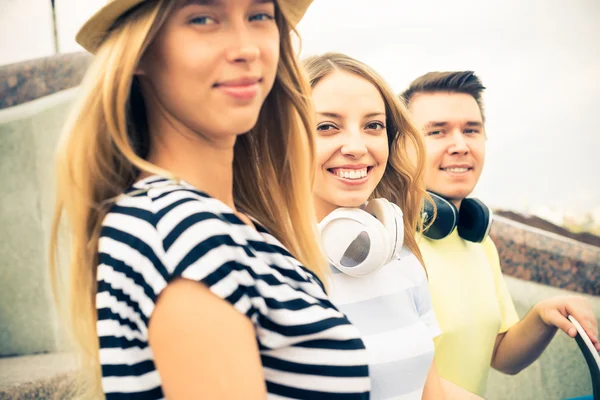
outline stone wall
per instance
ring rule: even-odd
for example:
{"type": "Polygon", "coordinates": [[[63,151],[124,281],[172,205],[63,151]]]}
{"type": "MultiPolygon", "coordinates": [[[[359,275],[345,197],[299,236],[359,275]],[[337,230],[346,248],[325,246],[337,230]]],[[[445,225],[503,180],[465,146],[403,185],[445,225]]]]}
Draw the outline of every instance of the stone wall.
{"type": "Polygon", "coordinates": [[[0,67],[0,109],[15,106],[39,98],[79,85],[87,68],[91,62],[92,58],[88,53],[77,52],[36,59],[0,67]]]}
{"type": "Polygon", "coordinates": [[[571,239],[515,222],[503,217],[495,216],[490,234],[498,249],[504,273],[517,278],[582,293],[600,296],[600,247],[584,244],[571,239]]]}

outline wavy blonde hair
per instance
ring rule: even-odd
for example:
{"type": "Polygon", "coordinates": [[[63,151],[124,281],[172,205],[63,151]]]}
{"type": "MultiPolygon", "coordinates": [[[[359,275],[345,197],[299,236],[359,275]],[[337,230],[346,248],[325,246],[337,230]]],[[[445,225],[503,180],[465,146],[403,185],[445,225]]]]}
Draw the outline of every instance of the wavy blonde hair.
{"type": "Polygon", "coordinates": [[[422,208],[424,199],[430,199],[425,189],[425,148],[421,133],[413,123],[405,106],[394,93],[379,74],[367,65],[344,54],[331,52],[321,55],[309,57],[302,61],[308,76],[311,87],[315,87],[322,79],[335,71],[341,71],[353,74],[365,79],[376,87],[384,100],[386,113],[386,125],[389,147],[389,158],[382,178],[370,198],[384,198],[396,204],[403,210],[404,226],[404,243],[413,253],[425,267],[417,242],[415,234],[423,232],[422,208]]]}
{"type": "MultiPolygon", "coordinates": [[[[100,227],[111,203],[139,178],[141,171],[176,178],[173,173],[161,169],[145,160],[149,141],[144,104],[134,71],[141,57],[171,12],[174,0],[145,1],[119,19],[98,48],[95,58],[80,87],[80,96],[71,113],[58,149],[57,162],[57,196],[51,237],[50,268],[54,292],[60,307],[63,301],[61,272],[58,259],[63,219],[66,223],[70,255],[67,321],[81,350],[81,361],[86,397],[100,395],[99,345],[96,328],[97,252],[100,227]]],[[[311,206],[315,143],[313,133],[314,126],[310,90],[294,52],[290,35],[290,24],[277,7],[276,22],[280,32],[280,56],[275,82],[260,112],[257,124],[249,134],[238,137],[234,150],[234,199],[237,206],[259,220],[303,264],[323,280],[326,263],[317,238],[315,213],[311,206]]]]}

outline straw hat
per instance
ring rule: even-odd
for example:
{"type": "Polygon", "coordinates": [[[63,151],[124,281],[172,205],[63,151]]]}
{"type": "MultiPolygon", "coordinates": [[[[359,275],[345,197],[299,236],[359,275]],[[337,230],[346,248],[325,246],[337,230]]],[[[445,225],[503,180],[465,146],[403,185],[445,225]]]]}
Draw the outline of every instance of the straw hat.
{"type": "MultiPolygon", "coordinates": [[[[147,0],[110,0],[108,4],[102,8],[89,19],[85,23],[80,29],[76,36],[76,41],[89,52],[94,53],[102,42],[105,36],[117,19],[131,9],[147,0]]],[[[294,26],[299,22],[304,15],[312,0],[276,0],[277,4],[290,23],[294,26]]]]}

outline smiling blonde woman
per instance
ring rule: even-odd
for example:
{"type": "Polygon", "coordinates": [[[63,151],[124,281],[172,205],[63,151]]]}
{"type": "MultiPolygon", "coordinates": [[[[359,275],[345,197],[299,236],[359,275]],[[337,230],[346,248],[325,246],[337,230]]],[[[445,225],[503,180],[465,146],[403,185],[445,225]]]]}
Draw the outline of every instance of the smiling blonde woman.
{"type": "Polygon", "coordinates": [[[360,330],[369,356],[369,369],[372,382],[371,399],[436,400],[450,398],[472,399],[477,397],[449,383],[440,380],[434,360],[434,339],[441,333],[432,305],[427,276],[415,236],[422,230],[421,208],[426,197],[424,180],[425,150],[421,134],[411,121],[407,110],[380,76],[369,66],[344,54],[328,53],[306,59],[303,63],[311,84],[317,119],[315,129],[317,134],[316,168],[314,198],[324,246],[333,269],[330,294],[333,301],[360,330]]]}

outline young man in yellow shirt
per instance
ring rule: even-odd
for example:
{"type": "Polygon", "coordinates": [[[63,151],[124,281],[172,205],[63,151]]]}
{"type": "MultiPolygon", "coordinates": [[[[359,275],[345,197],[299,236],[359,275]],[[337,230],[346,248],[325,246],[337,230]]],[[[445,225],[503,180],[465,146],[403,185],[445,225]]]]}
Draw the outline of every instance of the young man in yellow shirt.
{"type": "MultiPolygon", "coordinates": [[[[474,237],[461,233],[451,221],[448,231],[434,239],[423,237],[419,245],[427,268],[433,304],[442,333],[436,340],[436,364],[441,377],[480,396],[484,395],[489,366],[508,374],[516,374],[537,359],[549,343],[559,328],[574,338],[576,329],[566,317],[571,313],[582,325],[599,351],[597,322],[588,301],[581,297],[573,296],[548,299],[539,303],[520,321],[504,282],[496,247],[487,235],[488,217],[484,213],[471,221],[479,231],[474,237]]],[[[402,95],[418,127],[422,129],[427,149],[427,164],[426,179],[427,189],[448,205],[454,205],[458,215],[463,216],[467,207],[486,207],[466,198],[473,191],[484,166],[486,141],[485,124],[481,95],[485,87],[472,71],[453,72],[431,72],[416,79],[402,95]]]]}

